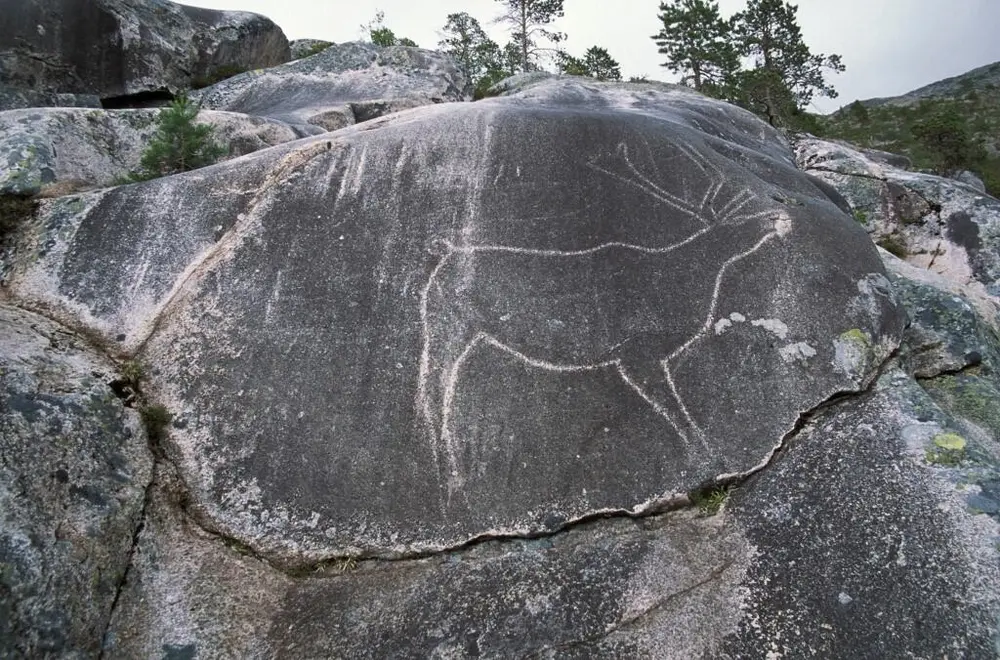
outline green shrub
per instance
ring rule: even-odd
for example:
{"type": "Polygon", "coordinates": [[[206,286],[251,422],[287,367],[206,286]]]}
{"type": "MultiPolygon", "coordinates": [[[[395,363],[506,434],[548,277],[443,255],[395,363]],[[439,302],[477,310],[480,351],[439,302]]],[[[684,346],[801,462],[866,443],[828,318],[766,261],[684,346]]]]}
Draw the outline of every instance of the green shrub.
{"type": "Polygon", "coordinates": [[[142,382],[145,378],[146,372],[144,365],[138,360],[134,359],[130,359],[121,364],[120,371],[122,377],[136,392],[140,392],[142,382]]]}
{"type": "Polygon", "coordinates": [[[187,171],[214,164],[227,150],[213,140],[214,128],[210,125],[194,123],[200,109],[183,93],[173,101],[170,106],[162,110],[157,117],[157,129],[141,158],[140,170],[132,175],[132,180],[145,180],[187,171]]]}

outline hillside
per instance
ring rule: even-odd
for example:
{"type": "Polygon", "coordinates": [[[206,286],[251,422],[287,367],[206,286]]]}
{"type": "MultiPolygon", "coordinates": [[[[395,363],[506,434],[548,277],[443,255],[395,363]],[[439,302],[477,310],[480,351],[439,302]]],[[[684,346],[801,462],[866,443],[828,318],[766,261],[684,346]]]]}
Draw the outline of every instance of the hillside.
{"type": "Polygon", "coordinates": [[[933,117],[954,113],[962,119],[964,131],[972,147],[964,160],[964,167],[980,176],[993,196],[1000,196],[1000,62],[969,71],[963,75],[936,82],[898,97],[859,101],[846,106],[829,116],[817,118],[818,127],[825,136],[842,139],[860,146],[906,155],[912,160],[914,169],[929,171],[940,170],[933,152],[920,144],[912,132],[915,126],[933,117]]]}
{"type": "Polygon", "coordinates": [[[887,105],[899,106],[910,105],[929,99],[951,99],[958,98],[974,90],[995,89],[1000,87],[1000,61],[977,68],[963,74],[938,81],[912,91],[900,96],[870,99],[861,101],[867,107],[877,107],[887,105]]]}

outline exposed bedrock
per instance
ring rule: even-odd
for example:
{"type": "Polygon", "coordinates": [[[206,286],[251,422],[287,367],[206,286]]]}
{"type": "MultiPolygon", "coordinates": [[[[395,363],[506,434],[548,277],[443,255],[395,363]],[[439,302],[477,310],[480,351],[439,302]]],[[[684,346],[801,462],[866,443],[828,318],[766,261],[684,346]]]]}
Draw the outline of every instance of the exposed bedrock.
{"type": "MultiPolygon", "coordinates": [[[[836,189],[798,169],[782,136],[746,112],[668,85],[603,84],[531,75],[506,82],[504,96],[474,103],[423,106],[161,180],[41,201],[24,215],[0,261],[2,289],[17,328],[31,339],[32,358],[0,359],[0,423],[35,429],[23,418],[106,382],[51,373],[43,328],[59,327],[91,356],[77,371],[105,374],[108,355],[142,367],[141,397],[173,414],[152,447],[130,456],[130,479],[105,483],[101,450],[146,438],[115,431],[136,421],[117,399],[101,414],[111,430],[86,436],[95,458],[69,474],[121,510],[73,501],[95,529],[115,580],[87,591],[73,581],[90,566],[45,565],[50,594],[64,589],[81,614],[65,627],[67,646],[114,657],[480,657],[501,658],[990,657],[997,647],[1000,490],[996,304],[989,294],[879,252],[836,189]]],[[[29,484],[49,455],[35,446],[1,445],[0,484],[29,484]]],[[[0,582],[0,614],[20,615],[45,600],[16,580],[0,582]]],[[[17,547],[49,547],[40,512],[3,528],[43,530],[17,547]]],[[[90,428],[87,409],[64,407],[70,428],[90,428]]],[[[44,619],[13,632],[15,640],[42,639],[44,619]]],[[[42,513],[64,491],[28,495],[42,513]]]]}
{"type": "Polygon", "coordinates": [[[862,230],[795,166],[774,135],[743,111],[678,91],[645,87],[594,87],[575,81],[545,81],[518,94],[484,102],[413,110],[335,134],[282,145],[244,159],[149,183],[57,200],[45,206],[7,269],[6,282],[19,298],[63,320],[87,328],[155,367],[155,395],[175,413],[170,443],[204,524],[287,566],[338,556],[403,556],[451,547],[479,537],[544,533],[585,517],[617,511],[639,514],[672,505],[694,488],[758,469],[805,413],[836,394],[863,389],[899,342],[905,316],[894,300],[878,254],[862,230]]]}
{"type": "Polygon", "coordinates": [[[290,60],[289,44],[280,28],[266,17],[246,12],[218,11],[186,6],[163,0],[1,0],[0,12],[6,18],[0,37],[0,82],[11,88],[0,96],[1,109],[66,103],[57,94],[93,95],[120,105],[130,96],[175,92],[190,87],[193,80],[276,65],[290,60]]]}

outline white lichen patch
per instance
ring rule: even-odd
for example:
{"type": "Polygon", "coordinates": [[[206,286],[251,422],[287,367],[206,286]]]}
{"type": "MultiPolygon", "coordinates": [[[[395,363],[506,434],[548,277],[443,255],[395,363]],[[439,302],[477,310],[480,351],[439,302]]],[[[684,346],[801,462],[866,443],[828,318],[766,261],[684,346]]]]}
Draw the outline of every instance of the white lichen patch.
{"type": "Polygon", "coordinates": [[[747,320],[744,315],[737,312],[732,312],[729,317],[733,322],[738,323],[742,323],[747,320]]]}
{"type": "Polygon", "coordinates": [[[796,343],[787,345],[779,349],[779,353],[783,361],[787,363],[799,362],[806,363],[811,358],[816,356],[817,352],[814,348],[807,343],[803,342],[796,343]]]}
{"type": "Polygon", "coordinates": [[[750,322],[755,327],[759,327],[783,340],[787,339],[789,333],[789,329],[787,325],[779,319],[757,319],[750,322]]]}
{"type": "Polygon", "coordinates": [[[834,340],[834,357],[831,364],[835,372],[840,373],[852,378],[857,378],[866,373],[872,353],[872,346],[871,341],[867,334],[856,328],[843,333],[834,340]]]}
{"type": "Polygon", "coordinates": [[[730,320],[726,319],[720,319],[714,326],[714,330],[716,335],[720,335],[724,334],[726,330],[733,326],[733,324],[730,320]]]}

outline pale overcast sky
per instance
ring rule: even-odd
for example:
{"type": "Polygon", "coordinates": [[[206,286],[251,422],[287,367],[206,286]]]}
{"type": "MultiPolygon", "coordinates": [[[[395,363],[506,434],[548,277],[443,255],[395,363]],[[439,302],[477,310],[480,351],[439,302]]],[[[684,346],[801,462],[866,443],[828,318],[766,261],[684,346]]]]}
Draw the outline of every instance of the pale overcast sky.
{"type": "MultiPolygon", "coordinates": [[[[818,99],[813,110],[828,112],[855,99],[899,95],[920,86],[1000,60],[1000,0],[798,0],[800,23],[806,43],[814,53],[841,53],[848,71],[830,78],[841,95],[836,100],[818,99]]],[[[491,24],[501,6],[497,0],[360,0],[340,2],[333,0],[184,0],[183,4],[219,9],[244,10],[264,14],[276,22],[290,39],[317,38],[338,42],[356,40],[362,35],[359,26],[370,21],[378,10],[384,11],[386,25],[398,35],[411,38],[424,48],[436,48],[440,31],[449,13],[465,11],[478,19],[493,39],[502,44],[507,40],[502,27],[491,24]]],[[[672,81],[671,73],[658,65],[663,61],[650,37],[660,29],[657,18],[659,0],[565,0],[565,17],[554,26],[569,36],[563,47],[577,56],[592,45],[604,46],[621,65],[624,76],[645,75],[652,79],[672,81]]],[[[719,0],[725,17],[743,8],[744,0],[719,0]]]]}

